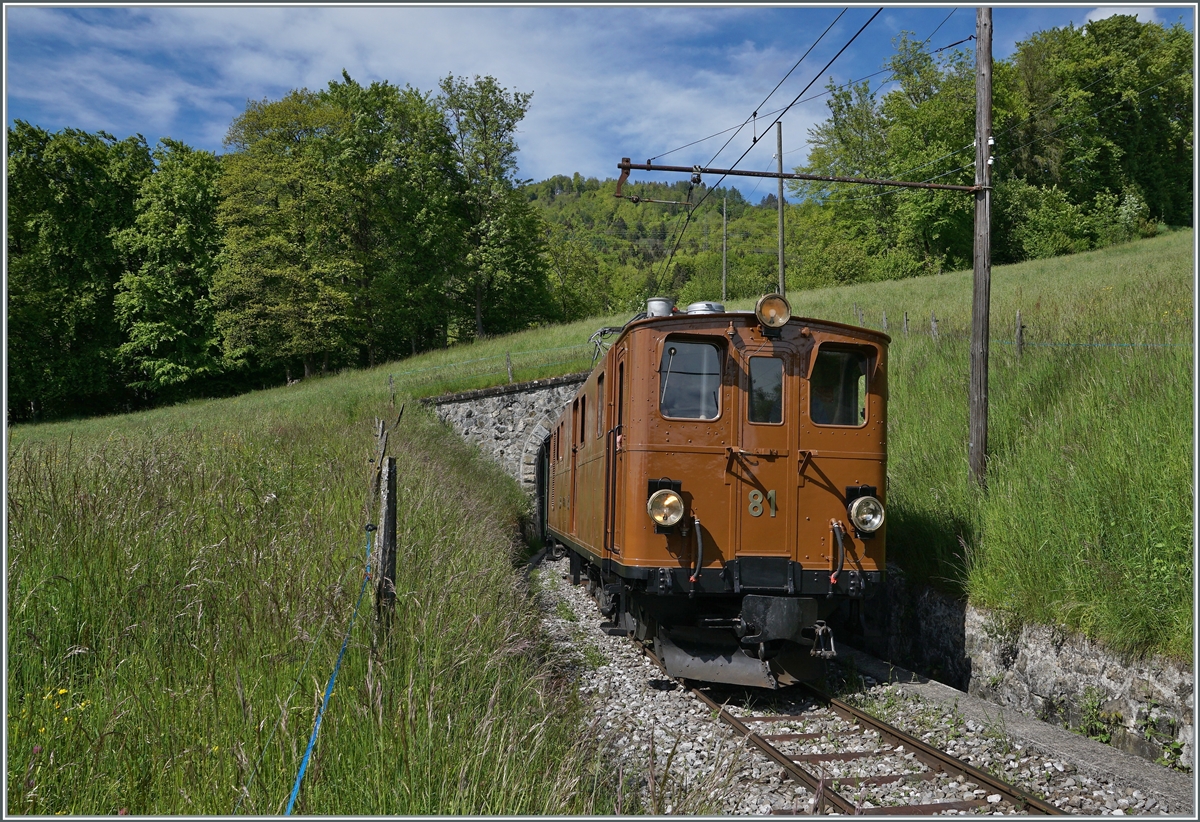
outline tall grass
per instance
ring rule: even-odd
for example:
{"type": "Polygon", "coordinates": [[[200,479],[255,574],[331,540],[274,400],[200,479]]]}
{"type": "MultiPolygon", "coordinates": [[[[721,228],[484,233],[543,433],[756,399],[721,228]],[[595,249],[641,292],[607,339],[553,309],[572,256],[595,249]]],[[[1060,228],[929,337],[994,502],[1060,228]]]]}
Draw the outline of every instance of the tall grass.
{"type": "Polygon", "coordinates": [[[1060,625],[1131,653],[1159,652],[1190,661],[1193,649],[1193,452],[1193,232],[1185,231],[1086,254],[993,269],[989,382],[988,491],[980,494],[967,477],[971,272],[792,295],[800,313],[851,322],[856,303],[868,324],[879,328],[886,310],[891,334],[889,426],[889,553],[911,576],[1027,620],[1060,625]],[[1021,310],[1028,346],[1018,359],[1013,342],[1016,310],[1021,310]],[[931,339],[929,314],[937,315],[940,339],[931,339]],[[903,312],[909,313],[909,334],[902,333],[903,312]]]}
{"type": "MultiPolygon", "coordinates": [[[[517,380],[581,370],[592,362],[586,336],[616,317],[527,332],[285,388],[124,416],[13,429],[8,454],[8,812],[13,813],[277,813],[283,809],[362,579],[372,417],[391,416],[387,378],[393,374],[399,399],[505,381],[509,351],[517,380]]],[[[797,314],[852,322],[854,306],[877,328],[886,309],[892,334],[889,437],[889,550],[911,575],[1028,619],[1064,625],[1122,649],[1192,658],[1192,231],[1079,255],[993,270],[989,490],[980,494],[966,477],[970,272],[791,294],[797,314]],[[1018,360],[1007,340],[1019,307],[1031,343],[1089,343],[1097,347],[1030,346],[1018,360]],[[939,319],[940,340],[925,334],[931,310],[939,319]]],[[[299,811],[319,813],[574,813],[611,811],[613,796],[586,741],[579,706],[538,642],[532,605],[515,570],[514,527],[526,504],[515,485],[411,404],[389,446],[399,463],[401,556],[395,626],[385,638],[360,614],[298,803],[299,811]]]]}
{"type": "MultiPolygon", "coordinates": [[[[375,374],[371,391],[344,377],[177,411],[15,431],[8,459],[8,812],[12,813],[278,813],[283,810],[363,578],[372,416],[386,412],[386,384],[375,374]]],[[[358,617],[296,810],[326,814],[579,813],[612,807],[581,733],[582,708],[539,647],[537,617],[520,575],[515,529],[526,503],[517,487],[421,410],[410,408],[390,440],[400,468],[398,592],[393,630],[379,634],[370,607],[358,617]]]]}

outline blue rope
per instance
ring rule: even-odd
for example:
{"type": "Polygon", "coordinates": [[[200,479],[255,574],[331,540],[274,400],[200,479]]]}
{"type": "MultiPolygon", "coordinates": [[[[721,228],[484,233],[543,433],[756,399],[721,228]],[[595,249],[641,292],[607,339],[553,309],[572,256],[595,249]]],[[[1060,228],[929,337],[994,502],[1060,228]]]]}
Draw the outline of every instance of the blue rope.
{"type": "Polygon", "coordinates": [[[370,577],[370,556],[372,543],[371,532],[375,529],[368,524],[367,528],[366,561],[364,575],[357,602],[334,668],[326,687],[323,700],[286,808],[285,814],[290,816],[311,755],[324,714],[329,700],[351,635],[351,631],[370,577]]]}
{"type": "Polygon", "coordinates": [[[280,717],[272,728],[266,742],[263,746],[260,755],[248,780],[239,795],[233,814],[237,815],[244,799],[249,796],[249,790],[264,759],[269,749],[274,736],[281,724],[290,702],[301,682],[305,670],[329,622],[329,616],[327,615],[316,638],[311,645],[305,660],[293,684],[292,689],[282,707],[280,717]]]}

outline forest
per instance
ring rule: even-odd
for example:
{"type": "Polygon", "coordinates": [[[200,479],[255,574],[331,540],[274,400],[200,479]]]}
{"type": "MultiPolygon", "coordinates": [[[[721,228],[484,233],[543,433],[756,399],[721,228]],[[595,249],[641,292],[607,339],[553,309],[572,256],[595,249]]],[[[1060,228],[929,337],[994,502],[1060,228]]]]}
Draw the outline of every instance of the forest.
{"type": "MultiPolygon", "coordinates": [[[[7,132],[8,423],[120,412],[201,397],[227,395],[540,325],[619,311],[634,312],[648,295],[669,293],[681,302],[721,298],[723,207],[728,221],[728,299],[755,296],[776,286],[776,197],[751,186],[626,183],[624,200],[613,196],[617,181],[561,175],[537,183],[518,179],[516,132],[533,95],[504,87],[494,77],[445,77],[433,93],[380,81],[364,86],[345,73],[320,91],[294,90],[278,100],[251,101],[229,127],[221,155],[165,137],[156,142],[69,129],[53,133],[19,119],[7,132]]],[[[1036,33],[994,66],[993,260],[998,264],[1084,251],[1193,223],[1193,35],[1185,29],[1118,17],[1036,33]]],[[[934,52],[902,33],[885,65],[894,80],[882,96],[867,82],[827,88],[828,117],[810,130],[808,162],[796,170],[814,174],[973,183],[974,51],[934,52]]],[[[927,275],[970,267],[973,199],[961,193],[800,182],[790,186],[784,227],[789,290],[927,275]]]]}

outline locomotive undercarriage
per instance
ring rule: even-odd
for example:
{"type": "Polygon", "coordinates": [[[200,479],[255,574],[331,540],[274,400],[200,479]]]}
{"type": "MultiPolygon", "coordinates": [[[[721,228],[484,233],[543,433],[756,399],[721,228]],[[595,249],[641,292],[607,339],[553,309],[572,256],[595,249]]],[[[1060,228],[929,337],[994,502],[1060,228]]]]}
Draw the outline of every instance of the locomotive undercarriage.
{"type": "Polygon", "coordinates": [[[675,569],[619,569],[635,575],[621,575],[607,563],[598,563],[574,550],[568,550],[573,579],[577,584],[585,578],[602,614],[611,620],[606,627],[610,633],[628,635],[652,644],[671,676],[773,689],[800,681],[812,681],[823,676],[823,661],[837,655],[832,634],[824,620],[845,601],[857,602],[879,582],[877,574],[865,574],[852,585],[831,589],[828,571],[823,574],[825,585],[822,595],[805,596],[794,579],[804,575],[791,572],[792,585],[779,578],[777,591],[732,591],[733,568],[708,568],[696,583],[686,587],[662,581],[676,578],[675,569]]]}

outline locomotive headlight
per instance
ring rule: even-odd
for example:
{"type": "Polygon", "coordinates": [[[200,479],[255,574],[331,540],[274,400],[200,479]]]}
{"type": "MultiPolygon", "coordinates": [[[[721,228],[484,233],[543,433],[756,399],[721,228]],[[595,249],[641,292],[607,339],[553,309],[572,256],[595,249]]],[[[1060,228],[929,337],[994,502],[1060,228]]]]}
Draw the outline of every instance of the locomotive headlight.
{"type": "Polygon", "coordinates": [[[878,499],[872,496],[861,496],[852,501],[848,510],[849,516],[855,528],[866,533],[872,533],[876,531],[882,526],[885,516],[884,507],[878,499]]]}
{"type": "Polygon", "coordinates": [[[647,503],[647,512],[658,526],[671,526],[677,523],[682,517],[684,510],[683,500],[675,491],[668,489],[662,489],[652,494],[647,503]]]}
{"type": "Polygon", "coordinates": [[[755,308],[755,313],[759,321],[763,326],[774,329],[784,327],[791,317],[791,310],[790,305],[784,297],[778,294],[768,294],[759,299],[755,308]]]}

